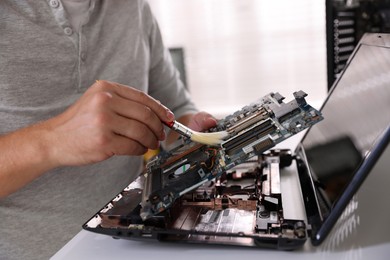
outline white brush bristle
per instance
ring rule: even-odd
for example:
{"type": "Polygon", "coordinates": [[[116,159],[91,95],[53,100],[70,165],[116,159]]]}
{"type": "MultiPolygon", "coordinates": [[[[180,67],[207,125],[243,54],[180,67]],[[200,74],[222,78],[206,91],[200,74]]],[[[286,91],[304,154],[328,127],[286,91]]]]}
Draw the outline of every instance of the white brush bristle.
{"type": "Polygon", "coordinates": [[[192,141],[204,144],[211,145],[218,145],[222,143],[224,138],[228,136],[228,133],[225,131],[218,132],[206,133],[197,132],[193,131],[192,134],[191,139],[192,141]]]}

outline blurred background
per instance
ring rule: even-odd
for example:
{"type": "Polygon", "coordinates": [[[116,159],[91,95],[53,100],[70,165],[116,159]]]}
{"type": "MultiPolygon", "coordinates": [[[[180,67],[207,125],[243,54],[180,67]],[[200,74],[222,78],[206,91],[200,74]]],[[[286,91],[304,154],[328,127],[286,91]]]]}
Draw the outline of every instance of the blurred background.
{"type": "Polygon", "coordinates": [[[378,32],[385,32],[389,30],[390,9],[389,1],[362,0],[358,1],[334,0],[217,0],[148,0],[159,24],[165,44],[169,48],[187,86],[200,110],[207,111],[218,117],[222,117],[244,106],[270,92],[279,92],[290,100],[294,91],[303,90],[309,94],[308,101],[316,106],[320,106],[329,88],[340,71],[363,33],[367,31],[378,32]]]}

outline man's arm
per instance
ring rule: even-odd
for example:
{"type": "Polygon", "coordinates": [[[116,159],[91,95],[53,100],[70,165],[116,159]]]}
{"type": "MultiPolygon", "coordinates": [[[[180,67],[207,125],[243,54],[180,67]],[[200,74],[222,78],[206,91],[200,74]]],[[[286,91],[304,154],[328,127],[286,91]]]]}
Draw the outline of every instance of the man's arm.
{"type": "Polygon", "coordinates": [[[51,169],[62,166],[83,165],[98,162],[109,158],[114,155],[141,155],[149,148],[154,149],[158,147],[159,142],[166,138],[162,121],[167,122],[174,120],[172,112],[151,97],[140,91],[120,84],[103,81],[99,81],[90,87],[79,100],[63,113],[53,118],[0,137],[0,197],[4,197],[21,188],[51,169]]]}
{"type": "Polygon", "coordinates": [[[1,137],[0,138],[0,149],[1,153],[0,158],[0,182],[1,186],[0,191],[0,197],[3,197],[15,191],[38,177],[43,173],[55,167],[55,163],[50,160],[50,149],[46,140],[47,139],[48,131],[44,125],[44,123],[32,126],[31,126],[1,137]]]}

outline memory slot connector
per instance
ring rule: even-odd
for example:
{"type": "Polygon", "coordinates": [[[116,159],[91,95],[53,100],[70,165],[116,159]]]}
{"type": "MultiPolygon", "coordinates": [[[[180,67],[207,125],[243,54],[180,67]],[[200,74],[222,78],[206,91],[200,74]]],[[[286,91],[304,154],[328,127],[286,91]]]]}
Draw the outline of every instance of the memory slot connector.
{"type": "Polygon", "coordinates": [[[233,155],[234,154],[241,149],[246,146],[276,130],[277,128],[273,123],[272,125],[272,120],[268,120],[263,123],[258,125],[243,133],[237,136],[233,139],[221,145],[225,149],[225,153],[229,155],[233,155]]]}
{"type": "Polygon", "coordinates": [[[227,131],[230,133],[237,133],[243,130],[260,121],[265,119],[269,116],[267,112],[264,108],[262,108],[258,111],[256,112],[238,122],[234,125],[233,126],[228,128],[227,131]]]}

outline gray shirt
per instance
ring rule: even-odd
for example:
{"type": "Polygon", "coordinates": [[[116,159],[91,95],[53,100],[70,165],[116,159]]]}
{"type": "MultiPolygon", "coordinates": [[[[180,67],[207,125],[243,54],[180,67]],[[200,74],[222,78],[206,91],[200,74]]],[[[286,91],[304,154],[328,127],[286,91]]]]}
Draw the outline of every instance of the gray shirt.
{"type": "MultiPolygon", "coordinates": [[[[195,112],[195,108],[179,79],[179,75],[172,65],[169,54],[164,48],[159,29],[148,5],[141,0],[92,1],[85,20],[78,33],[73,30],[63,6],[58,0],[22,1],[2,0],[0,4],[0,135],[57,115],[78,99],[86,89],[98,79],[114,81],[135,87],[148,93],[174,111],[176,117],[191,112],[195,112]]],[[[89,166],[59,168],[45,174],[17,192],[0,201],[0,259],[47,259],[57,251],[81,229],[81,225],[132,180],[139,174],[142,162],[140,157],[113,157],[112,159],[89,166]]]]}

